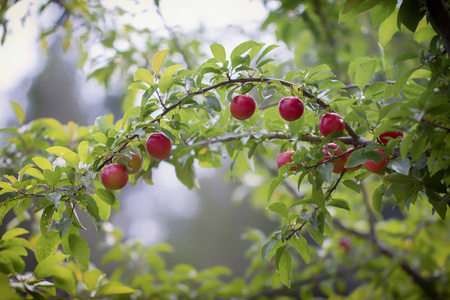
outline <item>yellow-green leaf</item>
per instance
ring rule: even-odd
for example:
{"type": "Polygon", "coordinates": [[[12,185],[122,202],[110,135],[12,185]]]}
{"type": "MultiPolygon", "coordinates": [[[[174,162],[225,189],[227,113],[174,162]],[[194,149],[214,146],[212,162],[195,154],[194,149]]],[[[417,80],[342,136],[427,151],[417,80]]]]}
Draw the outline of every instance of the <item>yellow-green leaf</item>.
{"type": "Polygon", "coordinates": [[[35,255],[38,262],[40,262],[55,253],[56,249],[57,250],[60,243],[60,238],[58,232],[54,231],[52,231],[40,236],[37,241],[35,247],[35,255]]]}
{"type": "MultiPolygon", "coordinates": [[[[134,76],[133,77],[134,81],[136,81],[141,80],[150,85],[152,85],[154,82],[154,78],[150,71],[146,69],[142,68],[141,68],[136,71],[134,76]]],[[[153,66],[153,61],[152,63],[152,68],[153,66]]],[[[166,56],[164,56],[163,61],[165,57],[166,56]]],[[[157,73],[156,71],[155,73],[157,73]]],[[[161,65],[162,67],[162,64],[161,65]]]]}
{"type": "Polygon", "coordinates": [[[26,234],[30,231],[28,231],[22,228],[14,228],[4,233],[1,239],[5,241],[20,235],[26,234]]]}
{"type": "Polygon", "coordinates": [[[33,162],[40,168],[43,170],[47,169],[52,170],[52,165],[46,158],[40,157],[36,157],[32,158],[33,162]]]}
{"type": "Polygon", "coordinates": [[[11,105],[12,105],[15,112],[15,113],[20,125],[22,125],[25,119],[25,115],[24,111],[20,105],[16,102],[11,101],[11,105]]]}
{"type": "Polygon", "coordinates": [[[136,290],[133,289],[129,287],[123,285],[119,282],[110,282],[103,285],[99,288],[99,289],[97,293],[98,295],[102,295],[121,294],[125,294],[136,293],[136,290]]]}
{"type": "Polygon", "coordinates": [[[79,161],[79,157],[76,153],[65,147],[59,146],[54,146],[46,149],[47,152],[52,153],[64,159],[70,164],[76,168],[78,167],[79,161]]]}
{"type": "Polygon", "coordinates": [[[217,44],[211,44],[210,48],[213,55],[216,60],[222,63],[224,63],[226,59],[226,55],[225,48],[220,44],[215,43],[217,44]]]}
{"type": "Polygon", "coordinates": [[[158,51],[154,56],[152,60],[152,69],[154,73],[154,74],[158,74],[162,67],[165,59],[169,51],[170,50],[160,50],[162,51],[158,51]]]}
{"type": "Polygon", "coordinates": [[[87,159],[89,155],[89,142],[85,141],[83,141],[79,144],[78,149],[78,153],[80,160],[83,164],[85,164],[87,163],[87,159]]]}
{"type": "Polygon", "coordinates": [[[168,67],[162,74],[159,82],[158,85],[162,93],[166,93],[169,89],[171,86],[173,82],[173,75],[179,68],[183,66],[184,65],[178,64],[177,65],[173,65],[168,67]]]}
{"type": "Polygon", "coordinates": [[[104,276],[104,273],[97,269],[93,269],[85,272],[83,278],[83,280],[86,285],[88,289],[88,290],[92,292],[96,287],[99,280],[101,276],[104,276]]]}

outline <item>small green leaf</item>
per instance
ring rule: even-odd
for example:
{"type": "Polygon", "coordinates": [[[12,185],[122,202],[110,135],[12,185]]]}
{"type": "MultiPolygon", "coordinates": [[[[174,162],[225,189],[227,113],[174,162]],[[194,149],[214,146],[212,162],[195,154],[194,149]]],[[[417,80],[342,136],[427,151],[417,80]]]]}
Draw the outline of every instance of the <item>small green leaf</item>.
{"type": "Polygon", "coordinates": [[[272,204],[267,208],[274,212],[282,216],[283,217],[287,218],[289,214],[289,211],[287,207],[284,203],[278,202],[272,204]]]}
{"type": "Polygon", "coordinates": [[[372,206],[377,212],[381,213],[382,205],[382,195],[381,190],[382,186],[380,186],[375,189],[375,190],[372,197],[372,206]]]}
{"type": "Polygon", "coordinates": [[[40,236],[36,242],[35,249],[35,255],[38,262],[42,261],[48,257],[54,254],[56,250],[57,250],[60,243],[60,238],[58,232],[54,231],[52,231],[40,236]]]}
{"type": "Polygon", "coordinates": [[[152,69],[154,73],[154,74],[158,74],[162,67],[165,59],[169,51],[170,50],[162,50],[155,53],[155,54],[152,59],[152,69]]]}
{"type": "Polygon", "coordinates": [[[70,227],[73,221],[73,219],[62,219],[64,220],[57,221],[55,225],[55,229],[58,231],[60,238],[64,238],[62,237],[66,234],[70,227]]]}
{"type": "Polygon", "coordinates": [[[174,81],[173,75],[177,70],[183,66],[184,65],[179,64],[170,66],[164,70],[158,83],[159,88],[162,93],[166,93],[170,88],[172,85],[174,81]]]}
{"type": "Polygon", "coordinates": [[[212,108],[215,111],[220,112],[222,109],[220,101],[215,97],[213,96],[207,96],[206,95],[205,100],[208,106],[212,108]]]}
{"type": "Polygon", "coordinates": [[[78,149],[78,153],[80,160],[83,164],[85,164],[87,163],[87,159],[89,156],[89,142],[85,141],[83,141],[79,144],[78,149]]]}
{"type": "Polygon", "coordinates": [[[377,151],[373,150],[369,150],[366,152],[364,152],[364,149],[359,149],[357,150],[352,152],[346,164],[346,167],[354,167],[363,164],[367,161],[373,161],[378,162],[382,159],[382,154],[377,151]]]}
{"type": "Polygon", "coordinates": [[[61,157],[67,162],[73,166],[73,167],[78,168],[79,160],[78,154],[77,154],[71,150],[65,147],[59,146],[54,146],[46,149],[47,152],[55,154],[60,157],[61,157]]]}
{"type": "Polygon", "coordinates": [[[103,188],[99,188],[94,190],[95,194],[104,202],[111,206],[117,211],[119,210],[119,203],[113,192],[109,190],[101,189],[103,188]]]}
{"type": "Polygon", "coordinates": [[[291,239],[291,243],[294,247],[300,254],[303,260],[308,264],[310,260],[311,256],[310,250],[308,244],[306,240],[303,236],[300,235],[298,238],[294,235],[291,239]]]}
{"type": "Polygon", "coordinates": [[[376,6],[371,9],[370,14],[373,25],[373,27],[377,27],[391,15],[395,9],[397,2],[397,0],[381,0],[376,6]]]}
{"type": "Polygon", "coordinates": [[[323,242],[323,235],[319,230],[317,226],[308,226],[308,232],[313,239],[321,246],[322,246],[323,242]]]}
{"type": "Polygon", "coordinates": [[[269,258],[269,255],[275,247],[279,241],[271,239],[273,240],[269,240],[262,248],[261,253],[262,258],[265,263],[268,263],[269,261],[268,256],[269,258]]]}
{"type": "Polygon", "coordinates": [[[360,193],[360,187],[355,181],[351,180],[347,180],[343,181],[343,183],[344,185],[358,193],[360,193]]]}
{"type": "Polygon", "coordinates": [[[48,170],[52,170],[53,168],[51,163],[46,158],[42,157],[33,157],[32,159],[35,164],[40,168],[43,170],[48,169],[48,170]]]}
{"type": "Polygon", "coordinates": [[[277,273],[279,274],[281,282],[285,285],[290,288],[292,272],[292,259],[290,254],[287,250],[285,246],[278,249],[276,255],[276,259],[275,264],[277,269],[277,273]]]}
{"type": "MultiPolygon", "coordinates": [[[[13,201],[9,202],[4,202],[0,203],[0,225],[2,225],[3,219],[6,214],[14,207],[15,202],[13,201]]],[[[0,191],[0,193],[1,195],[3,191],[5,191],[6,190],[4,189],[0,191]]],[[[0,182],[1,183],[7,184],[4,182],[0,182]]]]}
{"type": "Polygon", "coordinates": [[[275,178],[271,181],[269,188],[267,201],[270,201],[272,195],[276,188],[285,178],[284,176],[279,176],[275,178]]]}
{"type": "Polygon", "coordinates": [[[50,205],[46,207],[43,212],[40,219],[40,228],[41,234],[46,234],[51,223],[52,218],[55,208],[55,206],[54,205],[50,205]]]}
{"type": "Polygon", "coordinates": [[[106,135],[107,135],[110,128],[111,128],[111,124],[109,122],[106,117],[102,116],[100,116],[95,119],[95,124],[99,130],[101,132],[106,135]]]}
{"type": "Polygon", "coordinates": [[[406,158],[404,159],[400,158],[402,157],[398,157],[394,160],[389,162],[388,167],[389,168],[392,170],[397,172],[406,176],[409,174],[410,166],[411,168],[410,160],[406,158]]]}
{"type": "Polygon", "coordinates": [[[350,211],[350,207],[347,201],[343,199],[331,199],[327,204],[328,206],[332,206],[344,209],[350,211]]]}
{"type": "Polygon", "coordinates": [[[1,239],[1,240],[5,241],[15,237],[21,235],[29,233],[30,232],[22,228],[13,228],[13,229],[6,231],[3,235],[1,239]]]}
{"type": "Polygon", "coordinates": [[[222,63],[225,63],[226,57],[226,55],[225,48],[220,44],[215,43],[210,46],[211,51],[213,55],[216,60],[222,63]]]}
{"type": "Polygon", "coordinates": [[[399,93],[400,93],[410,77],[417,69],[418,68],[413,68],[403,73],[396,81],[393,87],[393,97],[397,97],[399,93]]]}
{"type": "Polygon", "coordinates": [[[360,87],[361,90],[365,88],[365,87],[372,77],[375,72],[377,64],[377,63],[375,59],[371,59],[361,63],[357,66],[355,80],[356,84],[360,87]]]}
{"type": "Polygon", "coordinates": [[[16,102],[11,101],[11,105],[12,105],[15,112],[15,113],[20,125],[22,125],[24,123],[25,117],[25,113],[21,106],[16,102]]]}
{"type": "Polygon", "coordinates": [[[69,245],[71,252],[72,255],[82,269],[87,269],[89,265],[90,251],[90,249],[86,241],[78,235],[74,234],[69,234],[68,239],[69,245]]]}
{"type": "Polygon", "coordinates": [[[313,202],[318,205],[321,209],[325,208],[325,197],[322,189],[321,186],[315,187],[314,185],[312,188],[312,192],[313,202]]]}
{"type": "Polygon", "coordinates": [[[418,57],[418,55],[414,52],[406,52],[396,57],[393,64],[394,65],[403,61],[413,59],[417,59],[418,57]]]}

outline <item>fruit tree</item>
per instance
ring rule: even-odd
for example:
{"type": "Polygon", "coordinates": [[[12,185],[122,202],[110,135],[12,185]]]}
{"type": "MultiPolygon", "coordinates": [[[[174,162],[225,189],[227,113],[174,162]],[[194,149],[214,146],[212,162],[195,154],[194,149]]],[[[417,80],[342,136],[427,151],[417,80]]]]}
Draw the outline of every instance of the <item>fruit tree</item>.
{"type": "MultiPolygon", "coordinates": [[[[250,40],[240,43],[229,51],[219,42],[210,45],[206,58],[195,67],[175,37],[170,49],[150,47],[151,57],[131,62],[132,58],[146,55],[135,48],[128,53],[121,52],[105,67],[96,70],[90,75],[106,85],[113,71],[132,69],[127,96],[135,100],[125,105],[122,117],[116,120],[110,115],[98,116],[93,125],[63,124],[52,118],[25,121],[24,112],[18,103],[12,102],[19,125],[1,130],[8,135],[2,150],[0,221],[15,215],[12,222],[1,224],[5,231],[0,241],[0,286],[9,298],[94,298],[109,297],[139,299],[266,299],[284,296],[288,299],[319,297],[365,299],[369,295],[375,299],[445,299],[450,297],[450,227],[446,216],[450,203],[450,112],[449,5],[447,1],[348,1],[305,1],[299,6],[282,1],[277,9],[272,10],[263,27],[273,22],[280,40],[290,44],[289,30],[318,22],[324,26],[324,36],[334,57],[317,52],[318,63],[295,67],[271,56],[278,46],[250,40]],[[198,167],[217,168],[227,165],[235,179],[244,184],[248,173],[261,177],[259,185],[249,185],[256,209],[262,206],[278,224],[269,234],[254,228],[244,234],[253,243],[245,255],[250,264],[244,277],[232,277],[228,268],[219,266],[199,271],[188,263],[167,267],[163,253],[172,250],[168,243],[146,247],[139,243],[121,242],[119,233],[107,226],[112,210],[120,209],[120,188],[141,181],[151,182],[152,171],[162,164],[172,164],[177,179],[190,189],[197,188],[196,171],[198,167]],[[107,231],[113,238],[113,244],[103,260],[115,263],[117,268],[107,276],[100,266],[91,263],[91,246],[83,237],[84,226],[79,214],[89,216],[98,231],[107,231]],[[357,24],[360,17],[379,31],[379,56],[356,56],[352,44],[343,50],[335,38],[360,26],[358,35],[369,29],[357,24]],[[400,39],[416,46],[392,58],[388,54],[395,32],[403,30],[400,39]],[[280,21],[280,15],[294,10],[303,17],[299,24],[280,21]],[[31,272],[26,272],[25,256],[35,256],[36,265],[31,272]],[[181,54],[185,61],[179,64],[173,53],[181,54]],[[25,228],[26,220],[34,225],[25,228]]],[[[83,17],[83,23],[92,20],[99,6],[90,6],[83,1],[50,1],[60,3],[68,13],[63,27],[70,32],[71,18],[83,17]]],[[[128,29],[109,34],[101,43],[113,48],[115,36],[127,37],[128,29]]],[[[0,8],[1,17],[11,4],[7,0],[0,8]]],[[[89,39],[81,35],[80,44],[89,39]]]]}

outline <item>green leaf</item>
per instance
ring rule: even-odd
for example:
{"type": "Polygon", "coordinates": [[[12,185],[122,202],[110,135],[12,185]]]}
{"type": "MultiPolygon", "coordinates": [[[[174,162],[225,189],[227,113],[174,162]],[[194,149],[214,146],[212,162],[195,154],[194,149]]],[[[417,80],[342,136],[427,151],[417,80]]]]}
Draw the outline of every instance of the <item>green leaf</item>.
{"type": "Polygon", "coordinates": [[[41,234],[46,234],[48,230],[48,228],[51,223],[51,222],[55,207],[54,205],[50,205],[46,207],[43,212],[40,219],[40,228],[41,234]]]}
{"type": "Polygon", "coordinates": [[[119,282],[109,282],[104,285],[100,286],[96,294],[99,295],[103,295],[122,294],[129,294],[138,292],[136,290],[126,286],[119,282]]]}
{"type": "Polygon", "coordinates": [[[48,169],[48,170],[52,170],[53,168],[51,163],[46,158],[42,157],[33,157],[32,159],[35,164],[40,168],[43,170],[48,169]]]}
{"type": "Polygon", "coordinates": [[[20,125],[22,125],[24,123],[25,117],[25,113],[21,106],[16,102],[10,101],[10,102],[13,107],[15,113],[20,125]]]}
{"type": "Polygon", "coordinates": [[[6,231],[3,235],[1,239],[1,240],[6,241],[17,236],[29,233],[30,232],[22,228],[13,228],[13,229],[6,231]]]}
{"type": "Polygon", "coordinates": [[[308,232],[313,239],[321,246],[322,246],[323,242],[323,235],[319,230],[317,226],[308,226],[308,232]]]}
{"type": "Polygon", "coordinates": [[[58,232],[61,239],[66,234],[70,227],[73,221],[73,219],[69,218],[71,219],[64,219],[56,222],[55,227],[55,228],[58,232]]]}
{"type": "Polygon", "coordinates": [[[383,22],[379,28],[378,35],[379,33],[379,41],[381,45],[383,47],[387,45],[391,40],[394,34],[399,30],[397,25],[397,21],[398,9],[395,9],[393,13],[383,22]]]}
{"type": "Polygon", "coordinates": [[[276,45],[272,44],[274,45],[270,45],[266,47],[256,61],[256,64],[260,64],[259,63],[264,56],[265,58],[265,54],[266,55],[271,51],[279,47],[280,46],[276,45]]]}
{"type": "Polygon", "coordinates": [[[184,185],[190,189],[197,188],[198,184],[195,173],[195,170],[193,166],[192,160],[190,158],[190,161],[186,162],[183,166],[181,163],[177,162],[175,164],[175,168],[177,177],[184,185]]]}
{"type": "Polygon", "coordinates": [[[350,207],[347,200],[342,199],[331,199],[327,204],[328,206],[332,206],[344,209],[350,211],[350,207]]]}
{"type": "Polygon", "coordinates": [[[358,193],[360,193],[360,186],[354,181],[349,179],[349,180],[342,181],[344,185],[358,193]]]}
{"type": "Polygon", "coordinates": [[[222,109],[220,101],[215,97],[213,96],[205,96],[205,100],[208,106],[212,108],[215,111],[220,112],[222,109]]]}
{"type": "Polygon", "coordinates": [[[52,268],[55,264],[64,260],[70,256],[68,255],[57,253],[56,254],[49,256],[45,259],[39,262],[37,266],[35,267],[34,272],[34,273],[38,279],[48,277],[53,275],[52,272],[52,268]]]}
{"type": "Polygon", "coordinates": [[[215,43],[210,46],[211,51],[213,55],[216,60],[222,63],[225,63],[226,57],[226,55],[225,48],[220,44],[215,43]]]}
{"type": "Polygon", "coordinates": [[[415,32],[416,28],[423,16],[422,11],[422,0],[403,0],[399,10],[398,17],[399,21],[404,24],[407,28],[413,32],[415,32]]]}
{"type": "Polygon", "coordinates": [[[94,192],[101,200],[111,206],[117,211],[119,210],[119,203],[113,192],[109,190],[101,189],[103,188],[97,188],[99,189],[95,189],[94,192]]]}
{"type": "MultiPolygon", "coordinates": [[[[13,201],[9,202],[4,202],[0,203],[0,225],[2,225],[3,219],[8,212],[14,207],[15,202],[13,201]]],[[[1,191],[0,192],[0,194],[2,194],[1,192],[4,191],[6,190],[4,189],[1,191]]],[[[1,181],[0,183],[2,183],[1,181]]]]}
{"type": "Polygon", "coordinates": [[[86,241],[78,235],[74,234],[69,234],[68,239],[69,245],[71,252],[72,255],[81,268],[86,270],[87,269],[89,265],[90,253],[90,249],[86,241]]]}
{"type": "Polygon", "coordinates": [[[45,194],[46,199],[54,204],[57,210],[58,210],[60,205],[61,201],[62,194],[61,193],[53,192],[55,193],[50,193],[46,195],[45,194]]]}
{"type": "Polygon", "coordinates": [[[448,200],[442,199],[439,195],[439,194],[429,189],[426,190],[426,195],[428,196],[428,200],[433,206],[433,207],[439,215],[443,221],[444,219],[445,221],[448,202],[448,200]]]}
{"type": "Polygon", "coordinates": [[[290,253],[287,251],[285,246],[278,249],[276,255],[276,259],[275,264],[277,269],[277,273],[279,274],[281,282],[285,285],[290,288],[292,272],[292,259],[290,253]]]}
{"type": "Polygon", "coordinates": [[[372,77],[375,72],[377,64],[376,60],[374,59],[370,59],[370,60],[362,62],[357,66],[355,80],[356,84],[360,87],[361,90],[365,88],[365,87],[372,77]]]}
{"type": "Polygon", "coordinates": [[[67,162],[73,166],[73,167],[78,168],[79,160],[79,158],[77,154],[71,150],[65,147],[59,146],[54,146],[46,149],[47,152],[52,153],[60,157],[61,157],[67,162]]]}
{"type": "Polygon", "coordinates": [[[386,178],[387,180],[388,181],[395,184],[402,184],[419,183],[419,180],[412,176],[411,175],[407,176],[404,175],[400,173],[392,173],[386,178]]]}
{"type": "Polygon", "coordinates": [[[233,49],[230,56],[231,60],[232,60],[236,57],[241,55],[252,48],[259,45],[260,44],[254,41],[247,41],[242,43],[233,49]]]}
{"type": "Polygon", "coordinates": [[[316,169],[321,177],[325,182],[329,182],[331,178],[332,172],[334,165],[330,163],[328,163],[324,164],[318,165],[316,169]]]}
{"type": "MultiPolygon", "coordinates": [[[[151,86],[154,82],[154,78],[150,71],[146,69],[142,68],[141,68],[136,71],[134,77],[133,75],[133,80],[136,81],[141,80],[151,86]]],[[[144,90],[148,89],[147,88],[146,86],[144,90]]],[[[130,89],[131,85],[129,88],[130,89]]],[[[155,73],[157,73],[156,71],[155,73]]]]}
{"type": "Polygon", "coordinates": [[[393,97],[397,97],[397,96],[401,91],[407,82],[410,77],[417,69],[418,68],[414,68],[412,69],[407,71],[402,74],[396,81],[393,87],[393,97]]]}
{"type": "Polygon", "coordinates": [[[82,141],[78,146],[78,153],[80,160],[83,164],[86,164],[89,156],[89,142],[85,141],[82,141]]]}
{"type": "Polygon", "coordinates": [[[52,270],[55,284],[56,287],[61,289],[67,292],[72,295],[75,293],[76,283],[74,276],[72,272],[69,268],[61,266],[52,266],[52,270]]]}
{"type": "Polygon", "coordinates": [[[278,241],[273,239],[271,240],[269,240],[262,248],[261,252],[261,256],[263,260],[266,264],[269,262],[269,258],[268,260],[269,255],[275,247],[277,245],[278,241]]]}
{"type": "Polygon", "coordinates": [[[354,167],[358,165],[363,164],[367,161],[373,161],[378,162],[382,159],[382,154],[374,150],[369,150],[366,152],[364,152],[364,149],[359,149],[357,150],[352,152],[346,164],[346,167],[354,167]]]}
{"type": "Polygon", "coordinates": [[[289,211],[287,207],[284,203],[278,202],[272,204],[267,208],[274,212],[282,216],[283,217],[287,218],[289,214],[289,211]]]}
{"type": "Polygon", "coordinates": [[[315,187],[317,186],[313,186],[312,188],[312,192],[313,202],[323,209],[325,208],[325,197],[322,189],[321,186],[315,187]]]}
{"type": "Polygon", "coordinates": [[[373,25],[373,27],[377,27],[391,15],[395,9],[397,4],[397,0],[381,0],[380,3],[371,9],[370,14],[373,25]]]}
{"type": "Polygon", "coordinates": [[[394,65],[403,61],[413,59],[417,59],[418,57],[418,55],[414,52],[406,52],[396,57],[393,64],[394,65]]]}
{"type": "Polygon", "coordinates": [[[110,128],[111,128],[111,124],[109,122],[106,117],[102,116],[100,116],[95,119],[95,124],[99,130],[101,132],[106,135],[107,135],[110,128]]]}
{"type": "Polygon", "coordinates": [[[162,93],[166,93],[170,88],[172,85],[174,81],[173,75],[177,70],[183,66],[184,65],[178,64],[174,65],[172,65],[165,69],[158,83],[159,88],[162,93]]]}
{"type": "Polygon", "coordinates": [[[298,239],[294,234],[291,239],[290,241],[291,243],[294,247],[300,254],[303,260],[308,264],[310,260],[311,256],[310,250],[308,244],[306,240],[302,235],[298,236],[298,239]]]}
{"type": "Polygon", "coordinates": [[[407,176],[409,174],[410,166],[411,168],[410,160],[406,158],[404,159],[400,158],[402,157],[398,157],[394,160],[389,162],[388,167],[388,168],[399,173],[407,176]]]}
{"type": "Polygon", "coordinates": [[[99,279],[105,275],[104,273],[97,269],[94,269],[84,272],[83,277],[83,281],[86,285],[89,291],[91,292],[95,290],[97,286],[99,279]]]}
{"type": "Polygon", "coordinates": [[[152,69],[154,73],[154,74],[158,74],[162,67],[165,59],[169,51],[170,50],[162,50],[155,53],[155,54],[152,59],[152,69]]]}
{"type": "Polygon", "coordinates": [[[382,197],[381,188],[384,186],[380,186],[375,189],[375,190],[372,197],[372,206],[377,212],[381,213],[382,205],[382,197]]]}
{"type": "Polygon", "coordinates": [[[48,257],[54,254],[56,250],[57,250],[60,243],[60,238],[58,232],[54,231],[52,231],[40,236],[36,242],[35,249],[35,255],[38,262],[42,261],[48,257]]]}
{"type": "Polygon", "coordinates": [[[285,178],[284,176],[279,176],[275,178],[271,181],[269,188],[267,201],[270,201],[272,195],[276,188],[285,178]]]}

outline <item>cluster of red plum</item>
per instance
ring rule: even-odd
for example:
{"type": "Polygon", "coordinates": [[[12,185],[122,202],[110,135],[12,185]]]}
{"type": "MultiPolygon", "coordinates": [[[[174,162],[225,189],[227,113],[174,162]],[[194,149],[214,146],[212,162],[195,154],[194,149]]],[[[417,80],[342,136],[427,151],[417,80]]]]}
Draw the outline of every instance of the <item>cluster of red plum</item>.
{"type": "MultiPolygon", "coordinates": [[[[362,165],[351,167],[345,167],[354,147],[347,150],[347,154],[343,155],[343,149],[334,143],[329,143],[322,150],[325,154],[325,158],[321,162],[327,163],[328,161],[334,165],[333,172],[338,174],[342,173],[345,168],[348,171],[355,171],[362,167],[362,165]]],[[[230,106],[230,112],[237,120],[244,120],[250,118],[255,111],[256,107],[255,101],[251,96],[245,95],[240,95],[233,98],[233,102],[230,106]]],[[[278,108],[280,116],[285,120],[289,122],[294,121],[300,118],[304,111],[304,106],[302,101],[296,97],[285,97],[279,103],[278,108]]],[[[339,131],[344,131],[345,125],[342,117],[335,113],[326,113],[320,119],[318,124],[320,133],[325,137],[334,132],[339,131]]],[[[368,161],[364,163],[367,170],[373,173],[379,173],[390,159],[384,155],[379,162],[372,161],[368,161]]],[[[285,151],[280,154],[277,159],[277,166],[279,168],[287,163],[293,162],[292,157],[296,151],[285,151]]],[[[400,136],[404,136],[402,132],[384,132],[378,138],[379,142],[385,145],[389,142],[389,138],[394,139],[400,136]]],[[[296,171],[298,167],[292,166],[289,171],[296,171]]],[[[384,149],[374,149],[382,154],[384,154],[384,149]]]]}
{"type": "MultiPolygon", "coordinates": [[[[129,174],[133,174],[139,171],[142,165],[141,157],[131,152],[131,158],[124,155],[120,155],[116,156],[116,161],[123,157],[127,162],[127,166],[117,162],[108,165],[102,170],[101,179],[103,184],[107,189],[116,190],[123,188],[127,183],[129,174]]],[[[328,161],[334,165],[333,172],[338,174],[343,172],[344,169],[351,171],[359,169],[362,165],[351,167],[345,167],[347,161],[352,152],[348,150],[348,154],[341,156],[344,152],[336,143],[329,143],[322,150],[325,154],[325,158],[321,162],[327,163],[328,161]]],[[[160,133],[153,133],[147,138],[146,147],[148,154],[155,159],[163,160],[170,156],[172,149],[172,144],[169,138],[160,133]]],[[[250,95],[239,95],[234,97],[230,107],[231,116],[239,120],[245,120],[251,117],[254,113],[256,109],[256,102],[250,95]]],[[[303,101],[296,97],[285,97],[279,103],[278,108],[280,116],[285,120],[289,122],[297,120],[303,115],[304,109],[303,101]]],[[[326,113],[319,119],[319,130],[324,137],[336,131],[343,131],[345,127],[342,117],[335,113],[326,113]]],[[[368,161],[364,164],[367,170],[373,173],[379,173],[384,166],[389,161],[388,157],[383,157],[378,163],[374,161],[368,161]]],[[[293,162],[292,156],[296,151],[285,151],[280,154],[277,159],[277,165],[279,169],[284,164],[293,162]]],[[[379,135],[379,141],[385,145],[388,143],[387,137],[394,139],[399,136],[403,136],[403,132],[387,132],[379,135]]],[[[384,154],[384,150],[380,149],[374,149],[382,154],[384,154]]],[[[296,171],[297,167],[293,166],[289,170],[296,171]]]]}

